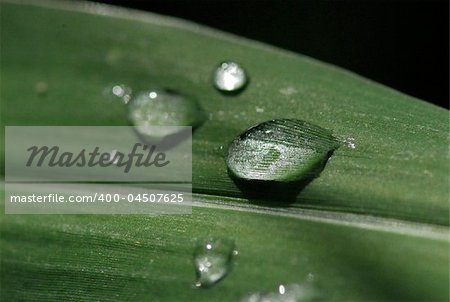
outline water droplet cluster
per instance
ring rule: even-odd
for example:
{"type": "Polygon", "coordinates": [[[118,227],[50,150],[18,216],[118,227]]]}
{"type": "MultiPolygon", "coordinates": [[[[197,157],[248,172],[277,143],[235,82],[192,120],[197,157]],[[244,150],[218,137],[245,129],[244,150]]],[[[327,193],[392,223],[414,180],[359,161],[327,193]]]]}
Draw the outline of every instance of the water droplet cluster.
{"type": "MultiPolygon", "coordinates": [[[[332,153],[339,145],[330,131],[304,121],[293,119],[277,119],[260,123],[246,130],[233,140],[229,146],[226,161],[230,176],[234,179],[248,182],[291,183],[317,176],[332,153]]],[[[147,140],[161,139],[177,133],[164,126],[190,126],[194,129],[200,127],[207,119],[207,114],[195,100],[173,91],[164,89],[152,89],[132,95],[132,89],[122,84],[117,84],[107,88],[108,97],[120,100],[128,106],[128,116],[140,136],[147,140]]],[[[220,238],[210,238],[199,243],[194,250],[193,260],[196,276],[196,287],[209,288],[216,284],[230,272],[237,252],[233,241],[220,238]]],[[[213,73],[213,86],[224,94],[236,94],[242,92],[249,80],[245,70],[237,63],[230,61],[221,63],[213,73]]],[[[311,301],[317,297],[317,292],[310,283],[300,284],[279,285],[277,291],[267,293],[257,292],[245,297],[243,301],[249,302],[272,301],[311,301]]],[[[280,89],[282,95],[290,95],[298,92],[293,86],[280,89]]],[[[355,143],[353,137],[344,141],[349,148],[355,149],[355,143]]],[[[38,94],[47,89],[42,83],[35,87],[38,94]]],[[[258,113],[264,113],[266,108],[257,106],[254,110],[258,113]]],[[[314,280],[314,274],[308,274],[308,281],[314,280]]],[[[211,113],[208,119],[212,119],[211,113]]],[[[115,153],[113,149],[111,156],[115,153]]]]}

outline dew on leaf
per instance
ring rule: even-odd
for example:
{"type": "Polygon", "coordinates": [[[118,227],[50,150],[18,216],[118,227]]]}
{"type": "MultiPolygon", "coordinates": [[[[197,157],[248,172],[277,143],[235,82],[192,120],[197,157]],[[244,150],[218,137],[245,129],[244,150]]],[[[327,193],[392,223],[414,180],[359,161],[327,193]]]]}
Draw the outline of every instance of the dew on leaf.
{"type": "Polygon", "coordinates": [[[244,69],[240,65],[236,63],[231,61],[227,61],[220,64],[215,71],[213,77],[213,82],[215,87],[220,91],[226,93],[234,93],[241,92],[246,85],[248,81],[248,77],[244,69]]]}
{"type": "Polygon", "coordinates": [[[233,257],[237,255],[237,251],[235,249],[235,245],[233,241],[226,239],[214,238],[210,238],[204,241],[199,242],[194,251],[194,256],[193,258],[196,275],[196,281],[195,286],[207,288],[214,285],[225,277],[230,272],[232,265],[233,257]]]}
{"type": "Polygon", "coordinates": [[[132,99],[128,105],[129,118],[139,135],[145,139],[152,140],[157,140],[177,133],[181,128],[171,127],[166,126],[191,126],[193,131],[203,124],[207,118],[206,114],[200,105],[195,100],[173,91],[161,89],[153,89],[148,91],[142,92],[132,99]]]}
{"type": "Polygon", "coordinates": [[[110,85],[104,89],[104,94],[109,101],[115,101],[117,100],[126,104],[129,102],[132,96],[132,89],[126,85],[122,84],[112,84],[114,85],[110,85]]]}
{"type": "Polygon", "coordinates": [[[227,165],[233,177],[247,180],[273,181],[288,182],[304,178],[316,173],[316,168],[322,164],[339,145],[330,132],[318,126],[300,120],[280,119],[261,123],[248,129],[236,138],[231,144],[228,149],[227,165]]]}
{"type": "Polygon", "coordinates": [[[356,143],[354,138],[352,137],[348,137],[343,140],[343,142],[347,147],[351,149],[355,149],[356,147],[356,143]]]}
{"type": "MultiPolygon", "coordinates": [[[[264,122],[249,128],[232,141],[229,147],[226,162],[230,176],[245,190],[245,187],[254,188],[255,186],[272,190],[279,188],[285,189],[284,184],[292,185],[296,188],[301,188],[297,184],[301,181],[309,181],[318,175],[323,169],[328,159],[339,144],[328,130],[304,121],[291,119],[279,119],[264,122]]],[[[263,189],[256,192],[266,193],[263,189]]]]}

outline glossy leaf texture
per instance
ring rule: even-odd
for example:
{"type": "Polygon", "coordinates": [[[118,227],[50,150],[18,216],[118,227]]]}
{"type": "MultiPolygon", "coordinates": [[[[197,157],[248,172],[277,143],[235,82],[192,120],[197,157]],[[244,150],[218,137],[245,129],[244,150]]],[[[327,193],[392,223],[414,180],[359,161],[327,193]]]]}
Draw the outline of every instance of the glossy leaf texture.
{"type": "Polygon", "coordinates": [[[95,4],[54,1],[2,1],[1,6],[1,79],[2,125],[129,125],[126,103],[106,101],[102,92],[112,84],[126,85],[135,93],[158,87],[175,91],[197,101],[208,118],[193,134],[193,188],[196,201],[192,215],[152,217],[134,216],[40,216],[1,215],[2,300],[83,300],[90,301],[153,300],[170,301],[184,299],[200,301],[239,300],[250,292],[275,290],[279,284],[302,283],[310,273],[315,275],[318,289],[327,301],[396,300],[448,300],[448,211],[449,158],[448,111],[410,97],[349,72],[313,59],[186,22],[156,15],[95,4]],[[227,147],[237,136],[251,126],[272,119],[295,119],[307,121],[330,131],[341,143],[319,176],[301,191],[293,203],[286,205],[280,193],[271,206],[251,204],[229,176],[225,160],[227,147]],[[206,290],[192,288],[195,278],[192,256],[196,241],[206,236],[222,236],[234,240],[240,253],[232,270],[218,285],[206,290]],[[212,83],[213,71],[223,61],[236,61],[244,68],[250,80],[240,94],[226,95],[217,90],[212,83]]]}

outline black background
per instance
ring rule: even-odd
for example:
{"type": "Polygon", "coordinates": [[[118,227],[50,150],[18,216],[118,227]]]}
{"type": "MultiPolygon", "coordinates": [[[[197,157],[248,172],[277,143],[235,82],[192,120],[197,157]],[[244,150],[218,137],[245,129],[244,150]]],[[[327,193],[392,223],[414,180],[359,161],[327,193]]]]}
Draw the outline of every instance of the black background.
{"type": "Polygon", "coordinates": [[[345,68],[406,93],[443,107],[449,108],[449,1],[425,0],[390,0],[336,0],[332,1],[270,0],[159,0],[137,1],[111,0],[102,2],[179,17],[307,55],[345,68]]]}

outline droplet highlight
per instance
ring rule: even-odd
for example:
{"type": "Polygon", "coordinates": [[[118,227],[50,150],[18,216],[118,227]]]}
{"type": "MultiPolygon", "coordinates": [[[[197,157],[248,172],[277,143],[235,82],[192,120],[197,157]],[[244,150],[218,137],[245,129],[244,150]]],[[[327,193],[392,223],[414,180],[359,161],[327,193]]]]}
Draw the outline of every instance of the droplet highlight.
{"type": "Polygon", "coordinates": [[[248,82],[248,77],[244,69],[238,63],[230,61],[220,63],[215,71],[213,77],[213,82],[215,87],[220,91],[224,93],[236,93],[240,92],[244,89],[248,82]]]}
{"type": "Polygon", "coordinates": [[[225,277],[230,272],[234,258],[237,254],[234,242],[228,239],[210,238],[199,243],[195,249],[193,258],[196,276],[196,281],[195,286],[207,288],[213,286],[225,277]]]}
{"type": "Polygon", "coordinates": [[[276,291],[270,292],[256,292],[246,296],[240,301],[245,302],[285,302],[308,301],[321,301],[320,296],[318,291],[310,284],[287,284],[289,285],[280,284],[276,291]]]}
{"type": "MultiPolygon", "coordinates": [[[[304,121],[291,119],[269,120],[248,129],[238,136],[229,146],[226,161],[230,176],[237,181],[241,188],[251,187],[252,183],[261,188],[265,187],[268,191],[287,188],[283,184],[294,184],[294,188],[302,188],[298,184],[302,181],[306,183],[319,174],[323,170],[325,163],[339,144],[328,130],[304,121]],[[266,186],[261,186],[262,181],[266,186]]],[[[265,194],[264,190],[255,190],[265,194]]]]}
{"type": "Polygon", "coordinates": [[[194,130],[203,124],[207,118],[206,114],[200,105],[194,100],[176,92],[170,90],[160,89],[153,89],[148,91],[142,92],[132,99],[128,105],[129,118],[135,127],[139,135],[148,140],[157,140],[177,133],[182,128],[170,128],[164,126],[191,126],[194,130]]]}

